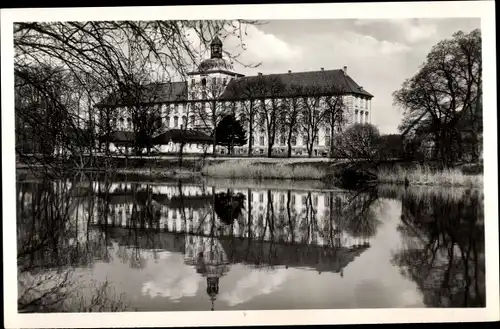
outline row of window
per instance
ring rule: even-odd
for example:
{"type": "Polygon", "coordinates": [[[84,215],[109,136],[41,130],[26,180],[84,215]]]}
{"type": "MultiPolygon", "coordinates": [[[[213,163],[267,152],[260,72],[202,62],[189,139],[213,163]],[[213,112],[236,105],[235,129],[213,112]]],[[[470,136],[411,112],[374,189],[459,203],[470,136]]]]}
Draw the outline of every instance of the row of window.
{"type": "MultiPolygon", "coordinates": [[[[220,77],[212,77],[212,85],[216,85],[216,84],[220,85],[222,84],[223,86],[227,85],[228,79],[227,77],[222,78],[220,77]]],[[[205,87],[207,84],[207,80],[206,78],[202,78],[201,81],[201,86],[205,87]]],[[[196,81],[195,79],[191,79],[191,85],[192,87],[196,86],[196,81]]],[[[232,78],[229,79],[232,80],[232,78]]]]}

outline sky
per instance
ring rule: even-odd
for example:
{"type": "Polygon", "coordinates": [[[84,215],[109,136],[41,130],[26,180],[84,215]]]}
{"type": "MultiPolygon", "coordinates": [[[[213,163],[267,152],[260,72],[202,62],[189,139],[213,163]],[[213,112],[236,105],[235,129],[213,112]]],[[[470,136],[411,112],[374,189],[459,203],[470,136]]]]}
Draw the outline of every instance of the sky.
{"type": "MultiPolygon", "coordinates": [[[[375,96],[372,100],[372,123],[376,125],[382,134],[397,133],[397,128],[402,118],[403,111],[393,105],[392,93],[400,88],[404,80],[413,76],[424,61],[426,56],[433,46],[441,40],[451,38],[454,32],[461,30],[467,32],[480,27],[480,20],[476,18],[448,18],[444,19],[390,19],[376,20],[362,19],[310,20],[281,20],[267,21],[259,25],[246,27],[247,34],[243,40],[247,48],[238,59],[246,64],[262,63],[258,68],[248,68],[235,64],[236,71],[248,75],[256,75],[259,71],[263,74],[306,71],[337,69],[347,66],[348,74],[362,87],[375,96]]],[[[237,52],[234,41],[228,40],[225,44],[225,50],[237,52]]]]}

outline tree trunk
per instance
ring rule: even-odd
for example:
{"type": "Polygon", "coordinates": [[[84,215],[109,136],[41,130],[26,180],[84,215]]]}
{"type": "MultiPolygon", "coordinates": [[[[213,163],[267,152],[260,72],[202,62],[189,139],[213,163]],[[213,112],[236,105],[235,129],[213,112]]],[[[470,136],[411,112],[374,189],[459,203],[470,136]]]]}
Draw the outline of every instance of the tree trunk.
{"type": "Polygon", "coordinates": [[[253,119],[254,121],[253,112],[253,102],[251,99],[250,103],[249,120],[249,130],[248,149],[248,156],[250,157],[252,156],[253,138],[253,119]]]}
{"type": "Polygon", "coordinates": [[[335,121],[332,120],[332,123],[330,127],[331,134],[330,135],[330,144],[329,157],[331,160],[334,156],[335,149],[334,144],[334,133],[335,121]]]}
{"type": "Polygon", "coordinates": [[[289,158],[291,158],[292,152],[291,137],[292,139],[293,132],[291,128],[292,127],[290,127],[287,140],[287,147],[288,145],[287,156],[289,158]]]}

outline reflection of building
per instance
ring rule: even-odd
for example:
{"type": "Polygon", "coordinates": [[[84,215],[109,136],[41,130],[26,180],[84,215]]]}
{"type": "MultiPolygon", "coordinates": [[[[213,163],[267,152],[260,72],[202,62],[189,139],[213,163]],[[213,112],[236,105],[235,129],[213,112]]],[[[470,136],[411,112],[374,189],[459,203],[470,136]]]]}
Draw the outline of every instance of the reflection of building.
{"type": "MultiPolygon", "coordinates": [[[[356,83],[347,73],[347,66],[342,69],[304,72],[291,72],[279,74],[244,76],[234,71],[233,65],[223,58],[223,43],[217,36],[211,44],[211,58],[204,60],[194,72],[190,72],[183,82],[153,83],[143,86],[143,93],[139,96],[142,107],[141,111],[153,112],[155,116],[150,122],[155,122],[156,131],[153,138],[181,129],[195,132],[196,138],[186,139],[190,152],[201,153],[207,150],[207,140],[213,128],[211,113],[235,113],[247,130],[254,126],[253,147],[257,154],[266,154],[268,136],[262,124],[264,120],[261,112],[270,106],[276,107],[285,113],[293,112],[293,107],[312,108],[316,111],[331,108],[337,99],[341,99],[346,120],[346,124],[371,122],[371,100],[373,96],[356,83]],[[253,120],[252,126],[249,120],[253,120]]],[[[126,148],[135,142],[133,115],[118,95],[112,95],[99,105],[95,120],[114,131],[108,133],[111,151],[120,145],[126,148]]],[[[295,133],[291,140],[293,154],[304,154],[307,145],[313,144],[314,156],[327,151],[334,133],[324,118],[320,125],[295,133]],[[313,141],[308,139],[313,128],[318,137],[313,141]]],[[[170,138],[158,138],[155,143],[161,151],[176,151],[181,141],[170,138]]],[[[278,153],[284,153],[286,148],[286,135],[277,133],[275,149],[278,153]]],[[[248,144],[235,148],[236,153],[248,152],[248,144]]]]}
{"type": "Polygon", "coordinates": [[[233,190],[234,194],[241,193],[244,197],[242,213],[231,225],[226,225],[215,213],[213,205],[214,194],[226,192],[226,189],[214,189],[198,185],[156,185],[149,186],[138,184],[133,186],[114,182],[106,193],[101,191],[101,195],[106,197],[108,210],[104,219],[102,215],[93,217],[99,219],[101,223],[129,227],[155,228],[171,232],[186,232],[209,237],[216,229],[219,235],[233,236],[287,243],[296,243],[322,245],[353,246],[365,244],[368,239],[352,237],[343,230],[341,210],[347,203],[346,193],[299,192],[282,190],[245,190],[241,189],[233,190]],[[155,219],[152,221],[140,221],[140,216],[155,219]],[[143,196],[139,191],[150,191],[148,196],[143,196]],[[150,207],[149,213],[143,211],[145,207],[150,207]],[[271,225],[270,218],[275,229],[267,229],[271,225]],[[149,199],[149,204],[143,201],[149,199]]]}

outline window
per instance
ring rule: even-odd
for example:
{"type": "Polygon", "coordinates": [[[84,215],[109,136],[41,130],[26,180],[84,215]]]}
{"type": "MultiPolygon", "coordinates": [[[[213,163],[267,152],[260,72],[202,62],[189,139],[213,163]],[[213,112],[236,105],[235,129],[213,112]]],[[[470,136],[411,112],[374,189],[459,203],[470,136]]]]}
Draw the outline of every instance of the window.
{"type": "Polygon", "coordinates": [[[191,94],[191,99],[194,99],[192,100],[196,99],[196,94],[197,93],[193,92],[191,94]]]}
{"type": "Polygon", "coordinates": [[[303,137],[303,143],[304,145],[307,144],[308,140],[308,138],[307,134],[304,134],[303,137]]]}
{"type": "Polygon", "coordinates": [[[319,145],[319,138],[317,135],[314,140],[314,144],[317,145],[319,145]]]}
{"type": "Polygon", "coordinates": [[[216,85],[217,81],[217,80],[214,76],[212,79],[212,85],[216,85]]]}
{"type": "Polygon", "coordinates": [[[201,81],[202,86],[205,87],[207,82],[206,78],[203,78],[201,81]]]}
{"type": "Polygon", "coordinates": [[[325,207],[329,207],[330,203],[330,200],[329,195],[325,195],[324,202],[325,207]]]}
{"type": "Polygon", "coordinates": [[[307,203],[307,196],[305,195],[302,196],[302,201],[303,205],[306,205],[307,203]]]}
{"type": "Polygon", "coordinates": [[[182,118],[182,123],[185,127],[187,124],[187,118],[188,117],[184,116],[182,118]]]}
{"type": "Polygon", "coordinates": [[[195,79],[191,79],[191,86],[194,87],[195,85],[195,79]]]}
{"type": "Polygon", "coordinates": [[[166,125],[168,129],[170,126],[170,118],[168,115],[165,120],[166,120],[166,125]]]}
{"type": "Polygon", "coordinates": [[[196,116],[192,115],[190,117],[190,124],[194,126],[195,124],[195,117],[196,116]]]}
{"type": "Polygon", "coordinates": [[[286,143],[286,136],[284,135],[282,135],[280,139],[280,141],[281,145],[285,145],[286,143]]]}
{"type": "Polygon", "coordinates": [[[296,145],[297,141],[297,140],[296,136],[292,136],[291,139],[291,143],[294,147],[296,145]]]}
{"type": "Polygon", "coordinates": [[[326,135],[330,135],[330,128],[328,127],[325,128],[325,133],[326,135]]]}
{"type": "Polygon", "coordinates": [[[330,136],[325,136],[325,146],[330,146],[330,136]]]}
{"type": "Polygon", "coordinates": [[[173,113],[176,114],[178,113],[178,104],[174,104],[174,108],[173,113]]]}
{"type": "Polygon", "coordinates": [[[121,128],[124,124],[124,119],[122,118],[119,119],[120,125],[121,128]]]}
{"type": "Polygon", "coordinates": [[[227,78],[224,78],[223,81],[223,82],[224,87],[227,83],[227,78]]]}
{"type": "Polygon", "coordinates": [[[315,206],[319,205],[318,204],[318,197],[316,194],[313,198],[314,207],[315,206]]]}
{"type": "Polygon", "coordinates": [[[260,144],[259,142],[260,146],[264,146],[264,136],[260,136],[260,144]]]}
{"type": "Polygon", "coordinates": [[[178,117],[176,115],[174,118],[174,128],[177,128],[179,123],[178,121],[178,117]]]}
{"type": "Polygon", "coordinates": [[[283,204],[285,200],[285,198],[284,194],[280,194],[279,200],[281,205],[282,204],[283,204]]]}
{"type": "Polygon", "coordinates": [[[265,194],[261,193],[259,195],[259,201],[261,204],[264,200],[264,195],[265,194]]]}

